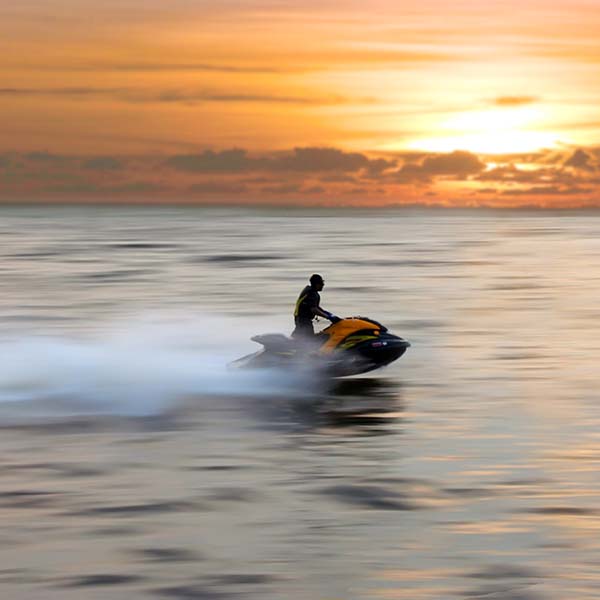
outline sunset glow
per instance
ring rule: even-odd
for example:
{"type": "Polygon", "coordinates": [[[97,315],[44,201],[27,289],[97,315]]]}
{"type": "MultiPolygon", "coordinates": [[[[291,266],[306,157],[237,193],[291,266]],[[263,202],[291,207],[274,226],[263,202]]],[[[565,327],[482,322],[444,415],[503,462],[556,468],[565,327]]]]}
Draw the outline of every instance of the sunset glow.
{"type": "Polygon", "coordinates": [[[540,121],[540,111],[529,108],[518,108],[516,109],[500,109],[460,113],[451,117],[439,127],[439,133],[449,135],[421,140],[417,139],[408,146],[415,150],[424,150],[430,152],[451,152],[457,149],[463,149],[474,153],[493,154],[504,154],[533,152],[556,147],[558,142],[557,135],[547,131],[534,131],[530,128],[540,121]]]}
{"type": "Polygon", "coordinates": [[[557,206],[596,205],[600,159],[600,78],[600,15],[594,2],[560,0],[551,7],[537,0],[459,1],[450,12],[442,0],[354,2],[259,2],[188,3],[183,0],[94,4],[73,0],[25,0],[11,9],[1,9],[0,164],[0,199],[4,202],[74,200],[348,204],[461,203],[459,194],[447,192],[449,179],[464,183],[481,205],[535,204],[557,206]],[[496,162],[495,172],[484,166],[496,162]]]}
{"type": "Polygon", "coordinates": [[[506,129],[490,127],[477,133],[466,132],[452,137],[443,137],[420,140],[410,144],[409,148],[416,150],[424,150],[429,152],[446,153],[458,149],[467,150],[474,153],[491,154],[504,154],[533,152],[556,147],[557,143],[556,137],[548,133],[506,129]]]}

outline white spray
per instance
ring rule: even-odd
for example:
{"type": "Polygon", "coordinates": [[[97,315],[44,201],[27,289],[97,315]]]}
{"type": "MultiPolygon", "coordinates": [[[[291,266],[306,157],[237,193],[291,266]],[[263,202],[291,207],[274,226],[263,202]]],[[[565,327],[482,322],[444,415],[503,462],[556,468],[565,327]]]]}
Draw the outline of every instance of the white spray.
{"type": "Polygon", "coordinates": [[[211,316],[193,318],[164,313],[146,315],[133,321],[114,323],[103,328],[100,334],[75,337],[37,337],[33,336],[0,340],[0,420],[3,406],[10,402],[12,410],[35,405],[35,409],[72,414],[91,413],[141,415],[161,412],[179,399],[193,397],[260,396],[300,392],[299,382],[281,373],[227,370],[227,363],[243,354],[258,350],[259,346],[248,340],[254,333],[286,330],[285,324],[264,320],[211,316]]]}

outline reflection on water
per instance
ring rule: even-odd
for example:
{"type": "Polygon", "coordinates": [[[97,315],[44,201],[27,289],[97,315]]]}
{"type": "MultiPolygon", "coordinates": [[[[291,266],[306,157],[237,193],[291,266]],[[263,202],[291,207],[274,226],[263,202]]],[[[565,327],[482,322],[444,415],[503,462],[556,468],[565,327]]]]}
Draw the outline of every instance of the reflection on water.
{"type": "Polygon", "coordinates": [[[321,402],[312,405],[318,417],[322,421],[324,426],[350,429],[360,432],[376,435],[386,433],[386,425],[394,425],[394,431],[398,432],[397,423],[402,414],[403,406],[401,399],[401,382],[378,378],[352,378],[354,379],[336,381],[321,402]]]}
{"type": "Polygon", "coordinates": [[[594,272],[600,252],[599,221],[595,216],[514,213],[358,212],[251,212],[199,209],[3,208],[0,215],[2,293],[0,300],[0,579],[3,597],[14,599],[149,598],[427,599],[476,598],[523,600],[597,598],[600,587],[600,418],[598,374],[600,277],[594,272]],[[311,271],[325,273],[324,306],[340,315],[367,314],[413,343],[408,353],[380,374],[329,383],[270,372],[237,379],[223,368],[228,361],[252,350],[251,334],[291,330],[290,306],[311,271]]]}

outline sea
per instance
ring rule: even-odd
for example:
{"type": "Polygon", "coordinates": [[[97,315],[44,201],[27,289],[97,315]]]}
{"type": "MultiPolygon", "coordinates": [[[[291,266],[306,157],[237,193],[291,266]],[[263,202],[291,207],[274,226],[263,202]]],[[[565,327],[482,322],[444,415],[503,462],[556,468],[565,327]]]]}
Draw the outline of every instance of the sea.
{"type": "Polygon", "coordinates": [[[0,597],[12,600],[146,599],[355,600],[388,599],[584,600],[600,595],[600,213],[532,210],[361,209],[101,206],[1,206],[0,221],[0,597]],[[257,333],[291,332],[294,301],[312,273],[323,274],[322,307],[342,317],[360,315],[376,319],[412,344],[404,356],[386,368],[364,376],[328,381],[310,373],[230,371],[227,363],[259,348],[250,338],[257,333]]]}

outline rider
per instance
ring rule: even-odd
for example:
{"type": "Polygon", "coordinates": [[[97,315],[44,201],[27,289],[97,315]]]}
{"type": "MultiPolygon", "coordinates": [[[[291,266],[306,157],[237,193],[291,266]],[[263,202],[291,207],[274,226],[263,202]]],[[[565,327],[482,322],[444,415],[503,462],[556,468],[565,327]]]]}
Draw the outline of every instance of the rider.
{"type": "Polygon", "coordinates": [[[295,338],[311,338],[315,335],[312,322],[315,317],[320,316],[330,320],[333,324],[341,320],[336,316],[320,307],[320,297],[319,292],[323,290],[324,284],[324,280],[322,276],[318,274],[312,274],[309,280],[311,285],[306,286],[300,294],[296,303],[294,314],[295,328],[291,335],[295,338]]]}

